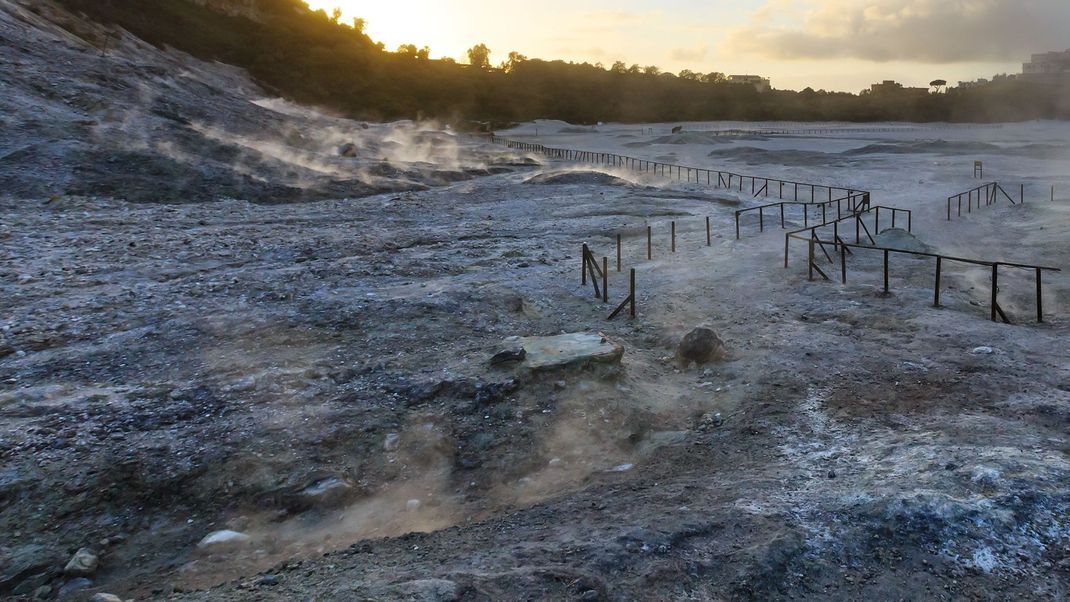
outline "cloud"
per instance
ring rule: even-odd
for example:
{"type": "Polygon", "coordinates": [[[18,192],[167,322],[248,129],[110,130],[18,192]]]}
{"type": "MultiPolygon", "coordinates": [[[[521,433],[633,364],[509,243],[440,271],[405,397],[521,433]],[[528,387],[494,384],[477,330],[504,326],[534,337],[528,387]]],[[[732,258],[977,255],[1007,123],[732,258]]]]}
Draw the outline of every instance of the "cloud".
{"type": "Polygon", "coordinates": [[[680,48],[672,49],[669,57],[676,61],[683,62],[695,62],[702,61],[708,54],[709,48],[707,44],[703,44],[690,48],[680,48]]]}
{"type": "Polygon", "coordinates": [[[770,0],[753,14],[748,24],[735,29],[727,37],[722,49],[728,53],[757,55],[777,59],[830,59],[847,58],[881,62],[890,61],[910,61],[928,63],[944,63],[986,61],[1026,61],[1031,53],[1070,47],[1067,26],[1070,22],[1070,0],[845,0],[770,0]]]}

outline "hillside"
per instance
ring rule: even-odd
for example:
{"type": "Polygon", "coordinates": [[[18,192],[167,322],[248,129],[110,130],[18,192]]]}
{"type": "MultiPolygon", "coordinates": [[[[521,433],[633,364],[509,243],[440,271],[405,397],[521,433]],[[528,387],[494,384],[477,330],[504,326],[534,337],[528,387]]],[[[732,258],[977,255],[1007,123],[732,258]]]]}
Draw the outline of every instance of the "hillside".
{"type": "MultiPolygon", "coordinates": [[[[456,161],[458,139],[445,132],[427,132],[416,124],[365,125],[279,100],[240,69],[226,64],[202,60],[167,46],[156,47],[123,30],[86,21],[50,2],[4,2],[0,2],[0,44],[14,51],[0,54],[4,92],[0,97],[0,118],[5,134],[0,141],[0,185],[5,193],[21,199],[68,195],[105,195],[137,201],[191,202],[231,197],[273,203],[362,196],[392,190],[416,190],[494,171],[480,153],[466,154],[465,162],[456,161]],[[445,165],[430,163],[438,155],[454,158],[445,165]],[[339,147],[353,145],[352,156],[341,156],[339,147]]],[[[255,23],[245,18],[221,17],[220,24],[250,27],[255,23]]],[[[216,14],[185,3],[169,3],[197,15],[216,14]]],[[[177,12],[171,23],[188,25],[177,12]]]]}
{"type": "Polygon", "coordinates": [[[940,94],[848,94],[809,90],[759,93],[750,86],[723,82],[714,76],[709,82],[663,73],[644,73],[636,66],[627,70],[613,70],[594,65],[518,57],[497,70],[470,68],[450,61],[421,59],[418,55],[387,52],[349,24],[333,22],[324,12],[310,12],[300,0],[192,4],[187,0],[159,0],[148,4],[135,0],[60,0],[65,5],[98,21],[119,25],[152,44],[172,46],[206,60],[217,60],[245,68],[263,87],[296,101],[328,106],[355,118],[378,119],[431,117],[451,121],[471,120],[520,121],[547,118],[586,123],[722,120],[865,121],[1009,121],[1070,118],[1070,86],[1056,87],[1015,80],[940,94]]]}

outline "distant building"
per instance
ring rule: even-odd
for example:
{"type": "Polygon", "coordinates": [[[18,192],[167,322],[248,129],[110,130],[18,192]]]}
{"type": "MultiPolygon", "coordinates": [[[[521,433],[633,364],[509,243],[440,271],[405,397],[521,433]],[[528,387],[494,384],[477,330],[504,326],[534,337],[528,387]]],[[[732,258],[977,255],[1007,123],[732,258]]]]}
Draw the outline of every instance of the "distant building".
{"type": "Polygon", "coordinates": [[[989,80],[984,78],[980,78],[973,81],[958,81],[958,88],[963,89],[980,87],[990,84],[989,80]]]}
{"type": "Polygon", "coordinates": [[[748,84],[753,85],[758,92],[765,92],[771,89],[771,79],[756,75],[730,75],[727,80],[731,83],[748,84]]]}
{"type": "Polygon", "coordinates": [[[1028,77],[1033,76],[1048,77],[1053,76],[1064,76],[1070,73],[1070,50],[1066,50],[1061,52],[1049,52],[1037,54],[1033,54],[1030,62],[1023,64],[1023,75],[1028,77]]]}
{"type": "Polygon", "coordinates": [[[928,88],[910,87],[905,87],[901,84],[893,80],[884,80],[883,82],[871,85],[870,92],[875,95],[900,94],[917,94],[930,92],[928,88]]]}

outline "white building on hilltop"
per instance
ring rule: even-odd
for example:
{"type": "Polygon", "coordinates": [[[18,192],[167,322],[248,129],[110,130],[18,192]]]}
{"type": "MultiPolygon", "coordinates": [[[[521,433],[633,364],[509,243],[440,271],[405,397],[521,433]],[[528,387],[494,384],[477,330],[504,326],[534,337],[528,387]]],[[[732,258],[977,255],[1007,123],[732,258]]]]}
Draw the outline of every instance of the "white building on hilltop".
{"type": "Polygon", "coordinates": [[[1023,75],[1027,77],[1051,77],[1070,76],[1070,50],[1066,50],[1061,52],[1049,52],[1037,54],[1033,54],[1030,62],[1023,64],[1023,75]]]}
{"type": "Polygon", "coordinates": [[[754,86],[758,92],[765,92],[771,89],[771,79],[756,75],[731,75],[727,78],[730,83],[749,84],[754,86]]]}

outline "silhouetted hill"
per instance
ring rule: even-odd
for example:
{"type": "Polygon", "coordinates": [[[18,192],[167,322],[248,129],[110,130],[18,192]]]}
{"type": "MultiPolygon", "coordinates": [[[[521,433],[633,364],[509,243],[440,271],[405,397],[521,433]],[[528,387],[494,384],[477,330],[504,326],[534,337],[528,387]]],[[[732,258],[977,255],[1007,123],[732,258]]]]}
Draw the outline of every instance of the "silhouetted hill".
{"type": "Polygon", "coordinates": [[[842,121],[1013,121],[1043,118],[1070,119],[1070,88],[1014,80],[936,95],[902,93],[858,95],[809,90],[759,93],[749,85],[699,81],[674,75],[610,70],[594,65],[532,59],[512,62],[507,69],[476,69],[447,60],[429,60],[412,53],[389,53],[354,26],[336,21],[322,11],[311,11],[301,0],[153,0],[59,0],[62,4],[99,21],[119,25],[152,44],[173,46],[203,59],[218,60],[245,68],[264,86],[294,100],[326,106],[355,117],[377,119],[432,117],[456,122],[463,119],[505,121],[551,118],[580,123],[603,121],[757,120],[842,121]]]}

